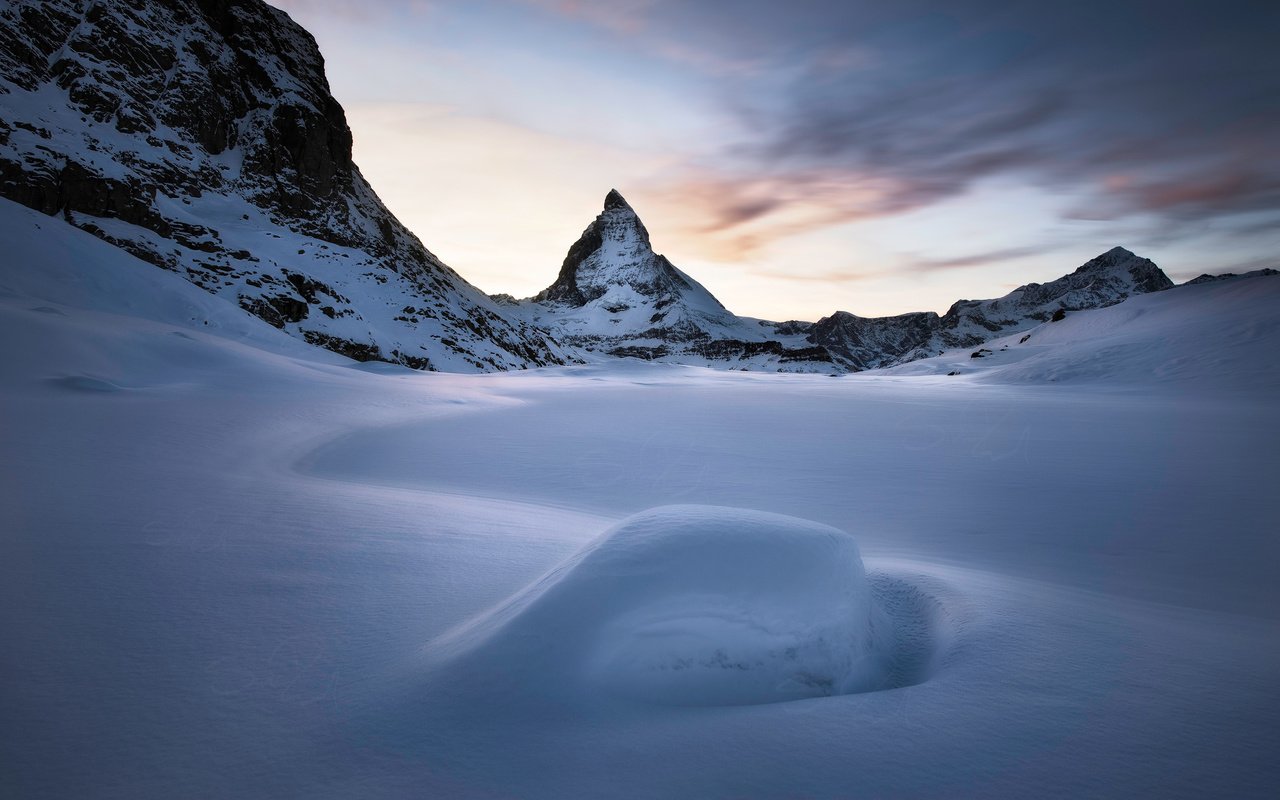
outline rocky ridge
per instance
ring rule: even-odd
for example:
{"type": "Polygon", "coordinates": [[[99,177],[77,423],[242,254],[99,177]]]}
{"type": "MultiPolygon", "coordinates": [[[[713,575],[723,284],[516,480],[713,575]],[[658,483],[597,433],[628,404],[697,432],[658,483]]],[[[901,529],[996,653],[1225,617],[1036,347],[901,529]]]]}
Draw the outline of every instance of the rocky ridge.
{"type": "Polygon", "coordinates": [[[1173,282],[1152,262],[1118,246],[1081,265],[1074,272],[1044,284],[1028,283],[997,299],[956,301],[946,313],[919,312],[884,318],[865,318],[839,311],[806,329],[810,340],[826,348],[835,362],[851,370],[884,367],[938,354],[948,349],[974,347],[992,339],[1027,330],[1064,313],[1113,305],[1131,296],[1173,288],[1173,282]]]}
{"type": "Polygon", "coordinates": [[[257,0],[15,0],[0,8],[0,194],[71,223],[244,308],[288,333],[361,360],[381,359],[423,369],[496,370],[565,363],[567,353],[544,333],[512,318],[430,253],[381,203],[351,160],[351,136],[342,108],[331,96],[316,41],[283,12],[257,0]]]}
{"type": "Polygon", "coordinates": [[[1214,275],[1205,273],[1198,276],[1188,281],[1184,285],[1197,285],[1228,280],[1263,277],[1267,277],[1280,275],[1280,271],[1272,268],[1262,268],[1239,274],[1235,273],[1226,273],[1214,275]]]}

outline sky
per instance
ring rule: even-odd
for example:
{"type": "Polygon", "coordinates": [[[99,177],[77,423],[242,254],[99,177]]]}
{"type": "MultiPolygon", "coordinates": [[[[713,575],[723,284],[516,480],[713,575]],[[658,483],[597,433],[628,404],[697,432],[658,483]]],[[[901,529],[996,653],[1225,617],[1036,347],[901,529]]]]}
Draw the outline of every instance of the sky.
{"type": "Polygon", "coordinates": [[[946,308],[955,300],[997,297],[1024,283],[1049,281],[1118,244],[1152,259],[1178,282],[1202,274],[1280,265],[1280,3],[1182,0],[1049,3],[994,0],[684,0],[272,0],[314,34],[326,59],[329,80],[353,130],[356,162],[387,205],[430,249],[482,290],[527,297],[551,284],[568,249],[616,187],[643,218],[655,247],[739,314],[770,319],[816,319],[839,309],[871,317],[946,308]]]}

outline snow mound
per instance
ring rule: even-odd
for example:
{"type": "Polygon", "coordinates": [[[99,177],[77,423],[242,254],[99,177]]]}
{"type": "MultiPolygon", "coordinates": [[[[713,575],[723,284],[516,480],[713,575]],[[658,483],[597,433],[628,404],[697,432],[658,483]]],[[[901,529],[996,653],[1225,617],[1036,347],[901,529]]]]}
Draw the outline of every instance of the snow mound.
{"type": "Polygon", "coordinates": [[[472,681],[486,673],[499,682],[513,664],[521,664],[526,690],[545,695],[566,691],[596,693],[652,704],[697,706],[758,704],[884,689],[894,681],[895,660],[891,620],[876,604],[853,536],[824,525],[775,514],[706,506],[667,506],[627,518],[490,615],[438,641],[433,649],[472,681]]]}

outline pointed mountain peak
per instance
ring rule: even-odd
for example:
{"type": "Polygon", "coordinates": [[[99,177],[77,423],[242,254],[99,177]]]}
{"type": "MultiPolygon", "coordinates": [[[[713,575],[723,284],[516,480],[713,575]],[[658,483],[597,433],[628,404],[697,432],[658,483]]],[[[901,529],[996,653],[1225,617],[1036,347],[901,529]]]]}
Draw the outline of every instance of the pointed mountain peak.
{"type": "Polygon", "coordinates": [[[1172,287],[1173,283],[1155,263],[1124,248],[1117,246],[1087,261],[1070,274],[1045,284],[1032,284],[1020,288],[1023,303],[1044,303],[1053,300],[1069,310],[1101,307],[1115,303],[1131,295],[1163,290],[1172,287]]]}
{"type": "MultiPolygon", "coordinates": [[[[617,287],[626,287],[626,292],[649,298],[677,294],[691,288],[684,276],[664,257],[653,252],[647,229],[635,211],[615,188],[606,195],[603,210],[587,228],[569,250],[555,282],[532,299],[540,302],[549,301],[578,307],[607,294],[617,287]]],[[[713,297],[709,303],[719,306],[713,297]]]]}
{"type": "Polygon", "coordinates": [[[1126,265],[1132,262],[1146,262],[1147,260],[1138,256],[1124,247],[1116,246],[1086,262],[1081,268],[1089,268],[1093,269],[1108,268],[1122,264],[1126,265]]]}
{"type": "Polygon", "coordinates": [[[1132,286],[1121,295],[1162,290],[1173,286],[1172,282],[1155,263],[1148,259],[1137,255],[1125,248],[1117,246],[1094,258],[1079,267],[1073,275],[1096,275],[1113,274],[1120,277],[1121,282],[1132,286]]]}
{"type": "Polygon", "coordinates": [[[611,189],[606,196],[604,203],[604,211],[615,209],[623,209],[635,212],[632,208],[621,194],[615,189],[611,189]]]}

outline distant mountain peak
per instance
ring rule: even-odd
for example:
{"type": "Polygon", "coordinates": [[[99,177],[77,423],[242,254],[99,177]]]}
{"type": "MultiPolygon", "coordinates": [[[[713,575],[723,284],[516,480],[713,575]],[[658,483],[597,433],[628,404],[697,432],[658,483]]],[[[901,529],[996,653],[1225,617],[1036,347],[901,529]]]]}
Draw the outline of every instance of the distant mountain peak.
{"type": "Polygon", "coordinates": [[[762,368],[807,371],[831,368],[830,360],[822,349],[809,345],[797,331],[778,338],[773,324],[734,316],[707,289],[675,267],[666,257],[653,251],[647,229],[631,206],[615,188],[607,193],[602,210],[569,249],[555,282],[541,293],[514,306],[531,324],[550,330],[557,340],[591,351],[684,363],[732,364],[737,368],[762,368]]]}
{"type": "Polygon", "coordinates": [[[611,189],[605,197],[604,206],[605,211],[613,209],[625,209],[634,213],[634,210],[621,194],[615,189],[611,189]]]}
{"type": "Polygon", "coordinates": [[[637,214],[617,190],[610,190],[605,199],[603,210],[583,232],[567,253],[555,282],[533,299],[540,302],[553,302],[579,307],[605,295],[618,287],[624,287],[642,295],[652,296],[688,287],[688,281],[662,256],[654,253],[647,230],[637,214]]]}
{"type": "Polygon", "coordinates": [[[1123,247],[1116,246],[1083,264],[1072,274],[1082,276],[1088,275],[1113,274],[1119,279],[1120,299],[1128,295],[1158,291],[1172,287],[1173,283],[1157,265],[1149,259],[1139,256],[1123,247]],[[1126,288],[1123,284],[1131,284],[1126,288]]]}

